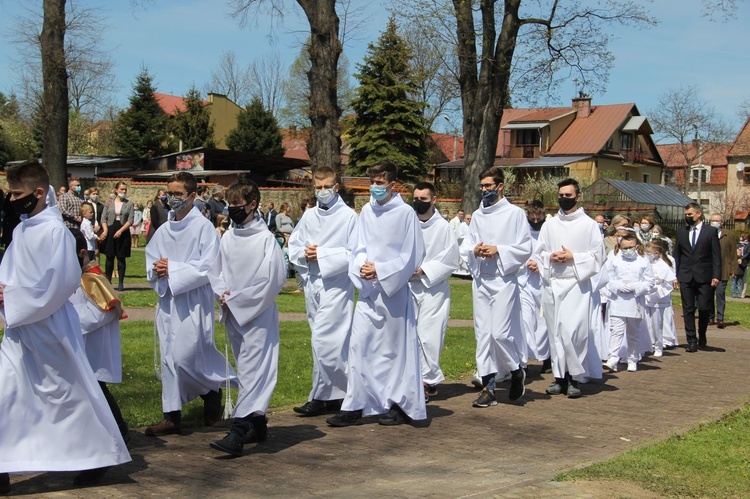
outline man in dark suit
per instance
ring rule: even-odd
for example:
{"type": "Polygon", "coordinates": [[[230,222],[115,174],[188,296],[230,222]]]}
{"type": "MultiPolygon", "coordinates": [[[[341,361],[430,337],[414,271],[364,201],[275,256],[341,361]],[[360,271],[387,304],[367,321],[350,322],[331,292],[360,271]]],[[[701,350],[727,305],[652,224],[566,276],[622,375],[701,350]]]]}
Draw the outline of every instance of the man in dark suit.
{"type": "Polygon", "coordinates": [[[706,333],[713,300],[713,290],[720,282],[722,265],[720,244],[717,229],[702,222],[703,211],[698,203],[689,203],[685,208],[685,218],[687,226],[677,231],[674,252],[677,276],[680,288],[687,341],[687,352],[694,352],[707,346],[706,333]],[[699,316],[698,323],[698,335],[696,335],[695,314],[696,299],[697,299],[699,316]]]}
{"type": "Polygon", "coordinates": [[[275,232],[277,228],[276,225],[276,219],[277,213],[274,208],[274,203],[269,202],[267,206],[267,211],[263,217],[270,231],[275,232]]]}

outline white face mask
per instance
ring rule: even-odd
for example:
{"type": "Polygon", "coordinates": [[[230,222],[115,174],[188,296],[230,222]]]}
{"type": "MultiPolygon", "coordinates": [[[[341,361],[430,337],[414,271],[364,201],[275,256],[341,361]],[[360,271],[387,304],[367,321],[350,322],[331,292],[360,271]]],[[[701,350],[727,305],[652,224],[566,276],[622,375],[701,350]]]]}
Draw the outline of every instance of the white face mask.
{"type": "Polygon", "coordinates": [[[634,248],[628,248],[626,249],[622,249],[621,252],[624,259],[631,260],[635,258],[636,256],[636,249],[634,248]]]}
{"type": "Polygon", "coordinates": [[[652,233],[654,237],[658,238],[660,237],[660,233],[658,232],[654,232],[652,233]]]}
{"type": "Polygon", "coordinates": [[[315,195],[319,202],[324,205],[328,205],[334,199],[336,194],[333,188],[330,189],[316,190],[315,195]]]}
{"type": "Polygon", "coordinates": [[[648,254],[647,256],[650,262],[653,263],[659,259],[660,258],[659,255],[655,254],[648,254]]]}
{"type": "Polygon", "coordinates": [[[641,231],[646,232],[650,229],[650,225],[648,224],[640,224],[640,227],[641,231]]]}
{"type": "Polygon", "coordinates": [[[710,226],[715,227],[713,228],[720,229],[721,227],[721,222],[717,222],[713,221],[715,222],[710,222],[710,226]]]}

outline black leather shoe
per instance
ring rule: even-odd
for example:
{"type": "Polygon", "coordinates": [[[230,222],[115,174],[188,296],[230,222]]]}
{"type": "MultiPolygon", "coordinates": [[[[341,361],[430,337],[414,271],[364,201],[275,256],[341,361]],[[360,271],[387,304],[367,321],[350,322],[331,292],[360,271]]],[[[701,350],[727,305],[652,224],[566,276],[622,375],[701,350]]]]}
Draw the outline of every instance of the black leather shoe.
{"type": "Polygon", "coordinates": [[[214,441],[209,444],[211,448],[224,452],[236,457],[239,457],[243,455],[243,449],[245,437],[233,432],[229,432],[223,439],[214,441]]]}
{"type": "Polygon", "coordinates": [[[323,414],[327,412],[327,406],[325,401],[317,400],[313,400],[307,402],[300,407],[294,407],[293,410],[297,413],[304,417],[309,417],[318,416],[323,414]]]}
{"type": "Polygon", "coordinates": [[[521,398],[525,393],[525,385],[526,373],[524,369],[520,368],[512,372],[511,382],[511,386],[509,392],[509,400],[513,402],[521,398]]]}
{"type": "Polygon", "coordinates": [[[222,400],[222,390],[220,387],[218,391],[209,391],[208,393],[201,396],[204,402],[204,426],[209,427],[220,421],[223,415],[222,400]]]}
{"type": "Polygon", "coordinates": [[[326,422],[331,426],[336,427],[343,427],[355,425],[359,424],[362,414],[361,409],[356,411],[341,411],[333,417],[327,418],[326,422]]]}
{"type": "Polygon", "coordinates": [[[74,479],[74,485],[79,486],[92,486],[98,484],[105,474],[110,467],[101,467],[80,472],[74,479]]]}
{"type": "Polygon", "coordinates": [[[380,418],[377,422],[381,425],[388,426],[392,426],[404,424],[409,423],[411,420],[403,411],[398,405],[394,405],[391,409],[386,416],[380,418]]]}
{"type": "Polygon", "coordinates": [[[697,344],[691,343],[686,348],[686,352],[691,353],[697,352],[698,351],[698,347],[697,344]]]}

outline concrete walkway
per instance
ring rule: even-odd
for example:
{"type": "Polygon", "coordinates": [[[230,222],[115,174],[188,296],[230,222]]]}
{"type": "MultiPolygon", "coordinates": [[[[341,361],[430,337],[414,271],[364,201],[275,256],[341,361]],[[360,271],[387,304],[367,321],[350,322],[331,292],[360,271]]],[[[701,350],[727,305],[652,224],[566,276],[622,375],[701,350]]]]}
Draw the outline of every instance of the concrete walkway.
{"type": "MultiPolygon", "coordinates": [[[[83,490],[71,488],[73,473],[52,473],[12,476],[13,494],[39,494],[52,497],[139,497],[143,496],[182,497],[263,497],[267,496],[400,497],[594,497],[581,484],[550,482],[556,473],[600,460],[689,429],[738,407],[747,400],[747,360],[750,356],[750,332],[733,325],[724,330],[708,329],[710,350],[688,355],[682,348],[666,352],[662,359],[648,358],[635,373],[620,372],[583,387],[584,397],[575,401],[543,393],[553,377],[548,374],[540,377],[538,364],[530,365],[525,397],[518,404],[507,403],[507,383],[498,387],[499,406],[483,409],[470,407],[477,394],[467,381],[440,384],[439,393],[428,405],[428,420],[412,426],[382,427],[369,417],[363,425],[346,428],[329,428],[324,417],[299,418],[287,407],[269,415],[269,439],[265,444],[246,446],[245,456],[233,460],[207,447],[210,441],[222,437],[225,430],[199,428],[185,435],[150,439],[136,428],[130,446],[133,462],[109,471],[101,486],[83,490]]],[[[611,490],[607,495],[639,496],[631,490],[611,490]]]]}

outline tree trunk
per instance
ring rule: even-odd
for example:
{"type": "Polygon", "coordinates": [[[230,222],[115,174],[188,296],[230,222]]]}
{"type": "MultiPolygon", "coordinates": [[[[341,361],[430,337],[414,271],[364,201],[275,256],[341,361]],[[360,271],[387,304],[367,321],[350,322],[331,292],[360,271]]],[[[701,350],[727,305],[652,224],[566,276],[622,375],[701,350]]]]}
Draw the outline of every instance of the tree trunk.
{"type": "Polygon", "coordinates": [[[311,130],[308,150],[313,170],[321,166],[327,166],[341,172],[341,158],[340,154],[341,142],[339,124],[340,110],[337,100],[337,67],[342,48],[339,38],[339,19],[335,10],[335,0],[297,0],[307,16],[311,30],[309,53],[311,62],[311,69],[307,74],[310,85],[310,98],[309,115],[311,122],[311,130]]]}
{"type": "Polygon", "coordinates": [[[65,22],[65,0],[43,0],[43,26],[40,39],[43,80],[43,150],[42,157],[44,166],[50,176],[50,182],[56,188],[67,184],[67,172],[66,168],[68,133],[68,90],[64,48],[65,22]]]}
{"type": "Polygon", "coordinates": [[[521,23],[519,19],[519,7],[522,0],[506,0],[500,35],[496,37],[494,0],[482,0],[480,4],[482,19],[482,47],[479,72],[477,66],[476,36],[471,2],[463,0],[453,0],[457,23],[459,67],[459,81],[462,96],[465,161],[462,178],[463,191],[462,208],[466,211],[473,211],[478,207],[481,196],[477,186],[480,172],[494,164],[500,126],[503,110],[509,101],[508,94],[511,64],[521,23]]]}

